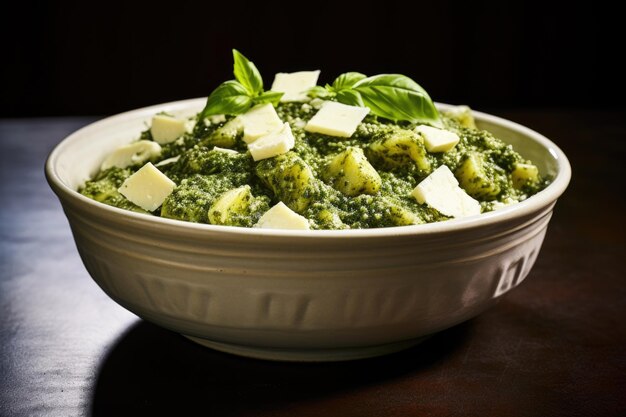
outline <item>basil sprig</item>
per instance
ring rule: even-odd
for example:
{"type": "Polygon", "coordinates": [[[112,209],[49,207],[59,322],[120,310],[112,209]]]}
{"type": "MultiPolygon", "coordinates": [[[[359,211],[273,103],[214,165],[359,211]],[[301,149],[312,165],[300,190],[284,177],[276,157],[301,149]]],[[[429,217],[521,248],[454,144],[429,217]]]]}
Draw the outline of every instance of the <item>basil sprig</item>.
{"type": "Polygon", "coordinates": [[[407,121],[413,123],[425,123],[437,126],[441,125],[440,116],[433,102],[426,91],[412,79],[400,74],[384,74],[368,77],[356,72],[350,72],[339,75],[331,85],[315,87],[308,92],[310,96],[325,99],[331,99],[349,105],[370,107],[372,114],[395,121],[407,121]]]}
{"type": "MultiPolygon", "coordinates": [[[[378,116],[395,121],[407,121],[413,123],[425,123],[437,126],[441,124],[439,113],[426,91],[412,79],[400,74],[383,74],[368,77],[358,72],[347,72],[337,77],[331,85],[313,87],[309,92],[309,96],[338,101],[345,104],[370,108],[371,112],[378,116]]],[[[209,96],[205,107],[201,113],[200,118],[218,114],[238,115],[244,113],[253,105],[271,103],[276,106],[283,94],[282,92],[264,91],[262,78],[256,66],[237,50],[233,49],[234,71],[235,80],[226,81],[217,87],[209,96]]]]}
{"type": "Polygon", "coordinates": [[[276,106],[283,94],[282,92],[266,91],[263,90],[263,80],[256,66],[237,50],[233,49],[234,71],[235,80],[231,80],[224,82],[217,87],[209,96],[205,107],[200,114],[201,119],[211,115],[221,114],[236,115],[245,113],[252,105],[271,103],[276,106]]]}

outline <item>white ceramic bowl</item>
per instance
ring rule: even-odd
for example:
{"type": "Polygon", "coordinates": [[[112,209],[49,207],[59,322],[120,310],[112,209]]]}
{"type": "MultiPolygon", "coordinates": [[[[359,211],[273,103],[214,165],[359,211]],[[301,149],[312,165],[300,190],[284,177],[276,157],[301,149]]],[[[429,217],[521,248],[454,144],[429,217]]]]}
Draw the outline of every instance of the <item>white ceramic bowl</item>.
{"type": "Polygon", "coordinates": [[[241,355],[276,360],[345,360],[380,355],[409,347],[428,335],[472,318],[493,304],[496,299],[519,284],[527,276],[539,252],[556,199],[565,191],[571,175],[570,165],[562,151],[545,137],[519,124],[474,111],[478,126],[494,133],[539,166],[541,172],[555,178],[549,187],[524,202],[494,212],[433,224],[376,229],[341,231],[302,231],[253,229],[197,224],[143,215],[107,206],[80,195],[76,189],[97,171],[104,157],[117,146],[137,138],[155,112],[164,111],[178,115],[190,115],[200,110],[206,99],[194,99],[148,107],[113,116],[80,129],[61,142],[51,153],[45,167],[48,181],[62,203],[85,267],[101,288],[116,302],[147,320],[180,333],[203,345],[241,355]]]}

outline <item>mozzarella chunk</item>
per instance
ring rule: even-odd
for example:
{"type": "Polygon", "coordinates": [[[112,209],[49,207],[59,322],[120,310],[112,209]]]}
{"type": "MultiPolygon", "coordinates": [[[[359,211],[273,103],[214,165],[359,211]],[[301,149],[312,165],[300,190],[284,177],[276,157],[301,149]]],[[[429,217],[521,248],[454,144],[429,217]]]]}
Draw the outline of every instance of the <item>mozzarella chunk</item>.
{"type": "Polygon", "coordinates": [[[316,86],[320,71],[316,70],[317,71],[304,71],[289,73],[277,73],[271,88],[272,91],[280,92],[284,93],[280,100],[281,102],[300,101],[308,100],[307,91],[312,87],[316,86]]]}
{"type": "Polygon", "coordinates": [[[309,121],[305,127],[305,131],[320,133],[332,136],[343,137],[350,137],[355,131],[358,125],[369,112],[369,108],[353,106],[327,100],[321,108],[309,121]]]}
{"type": "Polygon", "coordinates": [[[285,153],[294,147],[295,143],[295,139],[292,133],[289,123],[285,122],[281,128],[257,139],[257,140],[247,146],[254,160],[257,161],[285,153]]]}
{"type": "Polygon", "coordinates": [[[418,125],[414,130],[422,136],[424,140],[425,146],[428,152],[445,152],[453,148],[460,140],[459,136],[454,132],[425,125],[418,125]]]}
{"type": "Polygon", "coordinates": [[[253,142],[260,137],[265,135],[282,127],[283,123],[278,116],[272,104],[267,102],[266,104],[258,105],[252,108],[247,112],[239,117],[243,125],[243,132],[244,130],[243,141],[249,144],[253,142]]]}
{"type": "Polygon", "coordinates": [[[187,121],[164,115],[155,115],[152,119],[152,123],[150,131],[154,140],[155,141],[160,144],[166,144],[174,141],[185,133],[187,129],[187,121]]]}
{"type": "Polygon", "coordinates": [[[459,187],[458,182],[448,167],[443,164],[423,180],[414,188],[412,194],[419,204],[425,203],[434,208],[444,215],[452,217],[461,217],[475,215],[481,213],[481,208],[479,202],[468,195],[463,189],[459,187]]]}
{"type": "Polygon", "coordinates": [[[176,184],[154,166],[152,163],[148,162],[143,167],[126,179],[118,190],[125,197],[130,201],[145,210],[150,211],[156,210],[171,193],[175,189],[176,184]]]}
{"type": "Polygon", "coordinates": [[[308,220],[304,217],[298,214],[285,205],[283,202],[280,202],[264,213],[254,227],[277,229],[290,229],[309,230],[310,226],[308,220]]]}
{"type": "Polygon", "coordinates": [[[141,140],[130,144],[119,147],[108,156],[103,162],[101,166],[101,170],[105,170],[115,166],[116,167],[123,168],[144,162],[161,154],[161,146],[156,142],[145,140],[141,140]]]}

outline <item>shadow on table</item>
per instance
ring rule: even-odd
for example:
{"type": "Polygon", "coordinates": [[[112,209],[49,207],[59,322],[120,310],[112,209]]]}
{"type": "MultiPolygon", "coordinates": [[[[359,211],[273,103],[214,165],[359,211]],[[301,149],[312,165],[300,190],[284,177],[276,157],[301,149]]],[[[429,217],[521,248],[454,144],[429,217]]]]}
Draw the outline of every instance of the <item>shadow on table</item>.
{"type": "Polygon", "coordinates": [[[90,411],[92,416],[185,415],[216,415],[255,414],[262,411],[279,410],[295,403],[313,401],[317,398],[354,390],[429,368],[437,364],[463,345],[471,330],[471,322],[460,325],[436,335],[416,347],[397,353],[381,357],[355,361],[327,363],[292,363],[263,361],[239,357],[204,348],[176,334],[141,320],[123,336],[105,357],[96,378],[90,411]]]}

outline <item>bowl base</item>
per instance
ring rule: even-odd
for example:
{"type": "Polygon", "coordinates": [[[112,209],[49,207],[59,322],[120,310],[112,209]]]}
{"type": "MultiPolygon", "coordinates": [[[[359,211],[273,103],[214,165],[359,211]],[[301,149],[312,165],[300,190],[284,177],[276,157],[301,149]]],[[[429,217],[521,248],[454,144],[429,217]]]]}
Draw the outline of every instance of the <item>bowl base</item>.
{"type": "Polygon", "coordinates": [[[403,350],[409,348],[418,344],[430,337],[429,335],[413,339],[387,344],[371,346],[343,348],[315,349],[279,348],[257,347],[217,342],[206,339],[185,335],[184,336],[192,341],[215,350],[241,356],[257,359],[277,361],[298,362],[327,362],[353,360],[362,359],[385,355],[403,350]]]}

